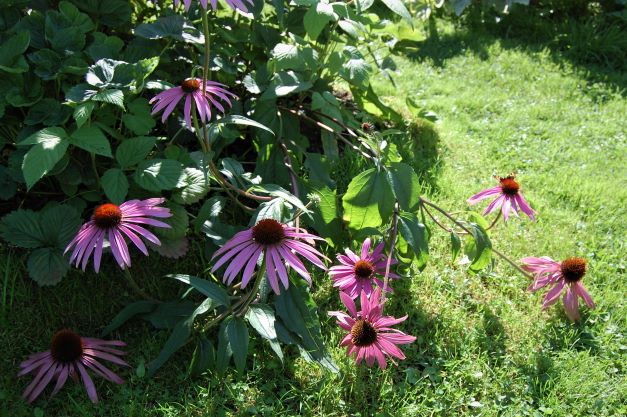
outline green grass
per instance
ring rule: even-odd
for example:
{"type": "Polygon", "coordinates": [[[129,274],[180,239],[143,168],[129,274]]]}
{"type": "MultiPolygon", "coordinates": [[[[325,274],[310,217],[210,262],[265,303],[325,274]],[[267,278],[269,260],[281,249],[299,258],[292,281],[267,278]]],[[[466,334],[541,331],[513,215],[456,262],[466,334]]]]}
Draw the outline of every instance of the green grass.
{"type": "MultiPolygon", "coordinates": [[[[400,107],[406,94],[440,116],[436,136],[425,125],[416,137],[417,165],[431,199],[452,210],[466,210],[465,198],[493,183],[491,175],[517,172],[528,198],[540,214],[537,223],[515,220],[493,233],[493,244],[516,259],[526,255],[548,255],[558,260],[574,254],[590,259],[590,271],[584,280],[598,306],[593,312],[583,308],[583,322],[571,325],[559,305],[541,313],[541,295],[526,292],[527,280],[498,259],[493,270],[477,276],[466,275],[462,266],[451,263],[447,236],[434,230],[430,263],[422,273],[414,271],[397,285],[390,312],[410,315],[402,329],[419,339],[406,349],[407,360],[385,371],[354,368],[337,344],[341,335],[324,312],[339,306],[327,279],[319,275],[315,285],[325,337],[343,374],[335,377],[304,361],[291,349],[283,367],[265,344],[254,342],[246,375],[228,374],[223,379],[210,374],[190,379],[185,370],[191,351],[185,348],[152,379],[136,376],[137,365],[154,357],[168,335],[140,321],[132,321],[114,335],[128,342],[131,369],[122,372],[128,383],[120,387],[97,381],[101,404],[92,406],[79,384],[70,383],[53,399],[44,394],[35,405],[47,416],[300,416],[408,416],[421,415],[542,416],[625,416],[627,389],[624,366],[627,352],[623,238],[625,234],[627,101],[615,82],[592,82],[586,71],[559,61],[551,51],[527,48],[480,33],[455,32],[442,25],[440,43],[422,42],[419,55],[398,59],[401,74],[395,87],[380,79],[375,86],[390,104],[400,107]]],[[[15,379],[17,365],[29,353],[46,349],[50,335],[64,325],[94,336],[132,296],[127,293],[121,274],[111,267],[99,275],[74,273],[54,288],[39,288],[26,277],[22,255],[4,248],[0,260],[0,339],[3,345],[0,366],[0,417],[41,415],[18,398],[28,381],[15,379]]],[[[205,268],[202,258],[154,264],[155,257],[134,261],[133,272],[148,289],[166,299],[181,294],[181,286],[162,277],[166,272],[199,273],[205,268]]]]}

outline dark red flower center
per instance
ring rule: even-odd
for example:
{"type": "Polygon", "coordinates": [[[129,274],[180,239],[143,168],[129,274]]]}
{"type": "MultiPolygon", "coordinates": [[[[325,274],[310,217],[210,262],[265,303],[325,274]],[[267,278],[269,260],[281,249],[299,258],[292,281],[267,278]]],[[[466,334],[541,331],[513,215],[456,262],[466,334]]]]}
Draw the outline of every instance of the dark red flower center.
{"type": "Polygon", "coordinates": [[[181,86],[182,90],[186,93],[192,93],[200,89],[201,84],[199,80],[195,78],[191,78],[184,80],[181,84],[181,86]]]}
{"type": "Polygon", "coordinates": [[[357,278],[362,279],[370,279],[374,273],[374,269],[373,264],[365,260],[360,260],[356,262],[354,268],[354,272],[357,278]]]}
{"type": "Polygon", "coordinates": [[[516,182],[514,178],[515,178],[513,174],[504,178],[499,178],[502,190],[503,193],[509,195],[516,195],[520,189],[520,185],[516,182]]]}
{"type": "Polygon", "coordinates": [[[109,203],[98,206],[95,210],[92,218],[96,225],[102,229],[106,229],[117,226],[121,221],[122,217],[122,213],[119,207],[114,204],[109,203]]]}
{"type": "Polygon", "coordinates": [[[377,339],[377,332],[373,325],[366,320],[362,319],[358,319],[352,327],[350,332],[351,334],[351,340],[354,345],[359,346],[368,346],[374,343],[377,339]]]}
{"type": "Polygon", "coordinates": [[[80,358],[83,353],[83,344],[80,336],[72,331],[64,329],[57,332],[52,338],[50,351],[53,358],[56,362],[67,363],[72,362],[80,358]]]}
{"type": "Polygon", "coordinates": [[[579,281],[583,278],[586,272],[587,266],[587,262],[585,259],[577,257],[570,257],[561,262],[561,273],[565,280],[570,283],[579,281]]]}
{"type": "Polygon", "coordinates": [[[262,219],[252,229],[252,235],[255,242],[265,246],[277,244],[285,238],[285,232],[282,224],[274,219],[262,219]]]}

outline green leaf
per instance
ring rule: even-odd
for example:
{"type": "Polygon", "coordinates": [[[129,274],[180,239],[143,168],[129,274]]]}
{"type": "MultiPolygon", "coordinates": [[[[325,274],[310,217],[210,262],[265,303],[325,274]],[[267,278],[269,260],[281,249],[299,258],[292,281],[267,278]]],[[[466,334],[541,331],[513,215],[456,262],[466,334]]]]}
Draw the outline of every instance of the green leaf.
{"type": "Polygon", "coordinates": [[[0,70],[1,70],[11,73],[22,73],[28,71],[28,64],[22,54],[27,50],[30,42],[30,33],[26,31],[19,31],[0,45],[0,70]]]}
{"type": "Polygon", "coordinates": [[[165,205],[170,209],[172,216],[163,220],[172,227],[170,228],[155,228],[154,231],[156,235],[167,240],[176,240],[184,236],[185,236],[189,223],[189,219],[187,211],[183,206],[169,202],[165,205]]]}
{"type": "Polygon", "coordinates": [[[196,376],[200,375],[203,372],[208,369],[212,369],[215,367],[216,357],[216,352],[213,343],[203,335],[201,335],[195,348],[189,370],[191,375],[196,376]]]}
{"type": "Polygon", "coordinates": [[[39,248],[30,253],[27,261],[27,265],[29,276],[41,286],[49,286],[57,284],[65,275],[69,268],[69,264],[62,254],[61,249],[51,248],[39,248]]]}
{"type": "Polygon", "coordinates": [[[154,148],[157,141],[157,137],[136,137],[134,138],[126,139],[119,145],[116,151],[116,159],[122,168],[128,168],[144,160],[154,148]]]}
{"type": "Polygon", "coordinates": [[[113,203],[118,205],[122,203],[128,193],[129,188],[129,184],[126,176],[122,170],[118,168],[111,168],[105,172],[101,179],[101,184],[108,199],[113,203]]]}
{"type": "Polygon", "coordinates": [[[78,231],[82,222],[78,212],[72,207],[68,205],[57,205],[53,206],[48,206],[41,211],[40,222],[42,232],[45,240],[46,246],[53,247],[63,250],[78,231]]]}
{"type": "Polygon", "coordinates": [[[374,168],[372,168],[360,174],[351,181],[343,198],[344,215],[343,218],[351,229],[358,230],[369,227],[377,227],[383,224],[389,218],[393,211],[394,203],[394,197],[385,173],[374,168]]]}
{"type": "Polygon", "coordinates": [[[392,11],[403,18],[409,25],[413,27],[413,21],[411,15],[401,0],[382,0],[385,5],[392,11]]]}
{"type": "Polygon", "coordinates": [[[183,174],[180,178],[178,183],[176,186],[177,190],[172,196],[172,200],[181,204],[191,204],[199,201],[208,193],[208,179],[201,170],[189,167],[184,169],[183,174]]]}
{"type": "Polygon", "coordinates": [[[466,252],[472,261],[469,267],[469,272],[476,273],[488,266],[490,264],[492,256],[492,245],[487,233],[484,228],[475,223],[470,223],[469,226],[473,239],[473,240],[469,242],[466,248],[466,252]]]}
{"type": "Polygon", "coordinates": [[[103,102],[115,105],[125,110],[124,103],[124,95],[122,91],[117,89],[108,89],[98,92],[91,97],[92,100],[97,101],[103,102]]]}
{"type": "Polygon", "coordinates": [[[204,36],[195,26],[182,16],[174,14],[170,16],[158,18],[154,23],[148,23],[140,24],[134,31],[134,35],[149,39],[155,39],[170,38],[176,40],[194,44],[204,44],[204,36]]]}
{"type": "Polygon", "coordinates": [[[151,114],[150,107],[147,100],[140,97],[128,104],[128,113],[126,113],[122,116],[122,120],[125,126],[137,135],[145,135],[149,133],[156,124],[156,123],[151,114]]]}
{"type": "Polygon", "coordinates": [[[318,62],[318,53],[312,47],[304,47],[297,45],[278,43],[271,52],[275,71],[290,69],[301,71],[308,69],[316,69],[318,62]]]}
{"type": "Polygon", "coordinates": [[[36,140],[39,142],[31,147],[24,157],[22,164],[22,169],[28,190],[44,176],[52,170],[65,154],[69,144],[68,137],[57,135],[60,133],[66,134],[61,128],[50,128],[39,132],[24,141],[18,143],[21,145],[32,140],[36,140]],[[42,134],[43,131],[47,131],[46,133],[42,134]]]}
{"type": "Polygon", "coordinates": [[[310,89],[314,86],[310,81],[306,81],[302,79],[301,75],[292,71],[282,71],[273,75],[273,76],[269,85],[260,98],[260,100],[267,100],[285,96],[310,89]]]}
{"type": "Polygon", "coordinates": [[[155,328],[162,329],[171,329],[175,327],[177,323],[190,317],[197,307],[195,303],[186,300],[184,301],[177,300],[168,302],[159,303],[155,309],[148,314],[146,314],[143,318],[151,323],[155,328]]]}
{"type": "Polygon", "coordinates": [[[211,299],[219,305],[228,307],[230,304],[229,296],[225,289],[214,283],[205,279],[193,276],[182,274],[176,274],[174,275],[168,275],[168,277],[173,278],[189,285],[211,299]]]}
{"type": "Polygon", "coordinates": [[[135,182],[141,187],[149,191],[158,192],[164,190],[169,190],[173,189],[177,186],[179,179],[183,173],[182,165],[177,161],[165,159],[153,159],[140,162],[136,170],[134,177],[135,182]]]}
{"type": "Polygon", "coordinates": [[[424,224],[420,223],[415,213],[402,212],[398,219],[398,225],[400,234],[411,248],[416,257],[418,266],[421,270],[425,266],[428,259],[428,241],[426,228],[424,224]]]}
{"type": "Polygon", "coordinates": [[[460,250],[461,250],[461,241],[460,237],[456,234],[452,232],[451,231],[450,238],[451,242],[452,262],[454,262],[459,254],[460,250]]]}
{"type": "Polygon", "coordinates": [[[69,138],[66,132],[63,128],[59,127],[49,127],[38,131],[25,139],[22,140],[17,143],[18,146],[27,145],[33,145],[45,143],[50,141],[54,141],[59,139],[64,140],[69,138]]]}
{"type": "Polygon", "coordinates": [[[105,156],[111,158],[113,157],[111,151],[109,141],[99,128],[95,126],[82,126],[69,136],[69,143],[75,146],[94,154],[105,156]]]}
{"type": "Polygon", "coordinates": [[[274,311],[271,306],[264,304],[252,304],[250,307],[245,316],[251,325],[261,337],[269,341],[271,347],[282,362],[283,360],[283,354],[278,341],[275,326],[275,320],[276,320],[274,311]]]}
{"type": "Polygon", "coordinates": [[[90,118],[93,111],[95,107],[95,103],[91,102],[87,102],[78,104],[74,110],[73,116],[76,122],[78,128],[84,125],[90,118]]]}
{"type": "Polygon", "coordinates": [[[252,187],[252,191],[257,191],[269,194],[271,196],[281,198],[298,208],[304,213],[310,213],[310,210],[303,204],[301,200],[286,190],[279,186],[274,184],[260,184],[252,187]]]}
{"type": "Polygon", "coordinates": [[[104,337],[120,327],[133,317],[141,314],[145,314],[153,311],[158,304],[156,302],[145,300],[141,300],[127,305],[119,312],[103,330],[100,337],[104,337]]]}
{"type": "Polygon", "coordinates": [[[0,234],[4,240],[16,246],[23,248],[37,248],[45,245],[45,237],[40,225],[40,213],[29,210],[19,209],[4,216],[0,223],[0,234]]]}
{"type": "Polygon", "coordinates": [[[49,98],[44,98],[29,109],[27,116],[24,121],[25,124],[32,125],[43,124],[47,126],[55,126],[64,124],[71,114],[71,110],[69,106],[63,105],[57,100],[49,98]]]}
{"type": "Polygon", "coordinates": [[[324,345],[320,329],[320,323],[317,314],[317,306],[306,286],[303,280],[295,280],[288,288],[275,298],[275,309],[281,321],[275,323],[276,327],[277,335],[281,340],[284,340],[279,333],[280,323],[282,322],[285,326],[289,331],[293,332],[293,337],[290,333],[290,339],[296,342],[301,348],[301,354],[307,359],[316,361],[334,373],[338,373],[339,371],[324,345]]]}
{"type": "Polygon", "coordinates": [[[371,68],[370,64],[365,59],[359,50],[352,46],[346,46],[343,51],[343,54],[346,59],[340,70],[340,76],[350,83],[357,85],[367,85],[371,68]]]}
{"type": "Polygon", "coordinates": [[[414,211],[419,207],[420,201],[420,184],[417,176],[413,168],[408,165],[401,162],[396,162],[391,164],[387,172],[388,180],[391,188],[402,210],[410,211],[414,211]]]}
{"type": "Polygon", "coordinates": [[[212,124],[228,124],[244,126],[249,126],[256,127],[260,129],[264,130],[274,135],[274,133],[271,129],[264,125],[256,121],[240,115],[232,115],[219,119],[212,124]]]}
{"type": "Polygon", "coordinates": [[[194,319],[186,318],[177,323],[174,328],[159,354],[149,365],[148,375],[152,377],[161,366],[179,349],[185,344],[191,333],[191,327],[194,319]]]}
{"type": "Polygon", "coordinates": [[[329,3],[319,2],[309,8],[304,17],[304,26],[307,33],[312,40],[316,40],[319,35],[329,22],[336,20],[337,16],[334,12],[333,8],[329,3]]]}
{"type": "Polygon", "coordinates": [[[244,371],[246,364],[246,359],[248,352],[248,348],[249,336],[247,327],[244,321],[239,317],[233,317],[228,323],[226,327],[226,334],[228,338],[229,347],[232,353],[236,368],[240,372],[244,371]]]}

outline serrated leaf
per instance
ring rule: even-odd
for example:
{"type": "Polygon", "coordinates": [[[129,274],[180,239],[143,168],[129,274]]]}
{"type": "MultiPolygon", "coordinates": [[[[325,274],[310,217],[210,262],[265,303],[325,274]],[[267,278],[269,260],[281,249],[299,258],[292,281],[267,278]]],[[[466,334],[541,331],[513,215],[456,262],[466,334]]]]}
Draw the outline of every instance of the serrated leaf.
{"type": "Polygon", "coordinates": [[[387,221],[393,211],[394,203],[394,196],[388,182],[386,174],[382,171],[372,168],[360,174],[351,181],[343,198],[344,215],[343,218],[351,229],[359,230],[368,227],[377,227],[387,221]]]}
{"type": "Polygon", "coordinates": [[[3,239],[8,242],[19,247],[26,248],[37,248],[45,245],[45,237],[40,225],[40,213],[29,210],[18,209],[4,216],[0,223],[0,233],[3,239]]]}
{"type": "Polygon", "coordinates": [[[252,190],[255,191],[266,193],[274,197],[281,198],[294,206],[298,208],[304,213],[310,213],[310,210],[303,204],[301,200],[286,190],[279,186],[274,184],[260,184],[252,187],[252,190]]]}
{"type": "Polygon", "coordinates": [[[39,141],[41,142],[31,147],[24,157],[22,164],[22,170],[27,186],[28,191],[43,177],[52,170],[65,154],[69,144],[68,139],[56,136],[51,136],[39,141]]]}
{"type": "Polygon", "coordinates": [[[388,179],[391,188],[402,210],[410,211],[414,211],[419,207],[420,201],[420,184],[417,176],[413,168],[408,165],[401,162],[395,162],[390,165],[387,172],[388,179]]]}
{"type": "Polygon", "coordinates": [[[45,240],[46,246],[59,248],[64,250],[66,246],[78,231],[81,225],[82,221],[77,210],[70,206],[66,205],[47,206],[41,213],[40,220],[41,229],[45,240]]]}
{"type": "Polygon", "coordinates": [[[424,224],[422,224],[414,213],[402,212],[398,219],[398,227],[400,233],[412,250],[415,255],[418,266],[421,270],[425,266],[428,259],[428,243],[427,232],[424,224]]]}
{"type": "Polygon", "coordinates": [[[403,18],[409,25],[413,27],[413,21],[411,15],[401,0],[382,0],[383,3],[392,11],[403,18]]]}
{"type": "Polygon", "coordinates": [[[311,6],[305,14],[303,22],[306,32],[312,40],[316,40],[322,31],[327,25],[328,23],[337,19],[337,15],[334,12],[333,8],[330,4],[322,2],[318,2],[311,6]]]}
{"type": "Polygon", "coordinates": [[[30,253],[27,261],[27,265],[29,276],[41,286],[49,286],[57,284],[65,275],[69,269],[69,265],[66,259],[64,258],[60,249],[52,248],[39,248],[30,253]]]}
{"type": "Polygon", "coordinates": [[[82,126],[69,136],[69,143],[75,146],[94,154],[105,156],[111,158],[113,157],[111,151],[109,141],[99,128],[95,126],[82,126]]]}
{"type": "Polygon", "coordinates": [[[172,227],[168,228],[158,228],[154,229],[155,234],[161,238],[165,238],[167,240],[175,240],[185,236],[189,223],[189,218],[186,210],[183,206],[169,202],[165,205],[170,209],[172,216],[163,220],[172,227]]]}
{"type": "Polygon", "coordinates": [[[313,87],[313,84],[309,81],[304,80],[301,75],[292,71],[282,71],[273,75],[273,76],[268,87],[260,97],[261,100],[267,100],[285,96],[307,90],[313,87]]]}
{"type": "Polygon", "coordinates": [[[126,176],[121,169],[115,168],[111,168],[105,172],[101,179],[101,183],[104,191],[108,199],[113,203],[119,205],[124,201],[129,189],[129,184],[126,176]]]}
{"type": "Polygon", "coordinates": [[[154,119],[151,114],[150,107],[147,100],[140,97],[128,104],[128,113],[126,113],[122,116],[122,120],[125,126],[137,135],[145,135],[149,133],[156,124],[154,119]]]}
{"type": "Polygon", "coordinates": [[[84,103],[78,104],[74,110],[73,116],[76,122],[78,128],[84,125],[90,118],[93,111],[95,107],[95,103],[91,102],[84,103]]]}
{"type": "Polygon", "coordinates": [[[170,38],[176,40],[194,44],[204,44],[204,36],[195,26],[182,16],[178,15],[173,15],[159,18],[155,22],[140,24],[134,31],[134,35],[149,39],[155,39],[170,38]]]}
{"type": "Polygon", "coordinates": [[[91,100],[103,102],[115,105],[125,110],[124,103],[124,95],[121,90],[113,89],[107,89],[98,92],[92,96],[91,95],[91,100]]]}
{"type": "Polygon", "coordinates": [[[116,159],[122,168],[128,168],[144,160],[154,148],[157,141],[157,137],[136,137],[134,138],[126,139],[119,145],[116,151],[116,159]]]}
{"type": "Polygon", "coordinates": [[[0,45],[0,70],[1,70],[11,73],[22,73],[28,71],[28,64],[22,55],[28,48],[30,41],[30,33],[26,31],[20,31],[9,38],[0,45]]]}
{"type": "Polygon", "coordinates": [[[199,201],[208,193],[208,178],[205,178],[205,174],[199,169],[189,167],[184,169],[183,173],[179,180],[179,182],[176,186],[177,190],[172,196],[173,201],[182,204],[191,204],[199,201]]]}
{"type": "Polygon", "coordinates": [[[183,172],[182,165],[177,161],[166,159],[152,159],[140,162],[135,172],[134,179],[139,186],[149,191],[159,192],[165,190],[170,190],[175,188],[183,172]]]}
{"type": "Polygon", "coordinates": [[[191,286],[206,296],[212,299],[216,304],[229,307],[230,303],[229,296],[225,289],[210,281],[194,276],[182,274],[176,274],[174,275],[168,275],[168,277],[178,280],[191,286]]]}

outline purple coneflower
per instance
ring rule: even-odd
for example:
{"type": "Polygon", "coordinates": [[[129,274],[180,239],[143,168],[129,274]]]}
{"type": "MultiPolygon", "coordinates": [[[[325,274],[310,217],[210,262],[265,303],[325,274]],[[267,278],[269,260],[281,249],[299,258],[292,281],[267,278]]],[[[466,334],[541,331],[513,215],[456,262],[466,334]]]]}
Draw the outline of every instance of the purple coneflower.
{"type": "Polygon", "coordinates": [[[162,119],[163,123],[173,111],[177,104],[184,98],[184,118],[188,126],[192,126],[191,112],[192,100],[193,99],[201,121],[206,122],[210,121],[212,114],[211,105],[215,106],[218,110],[224,113],[226,108],[216,99],[216,97],[224,101],[231,107],[231,99],[237,99],[238,97],[224,88],[226,86],[220,83],[212,81],[207,81],[206,86],[203,93],[203,83],[202,79],[196,78],[189,78],[182,82],[180,86],[171,88],[158,94],[149,101],[150,104],[156,103],[151,111],[153,115],[163,110],[162,119]]]}
{"type": "Polygon", "coordinates": [[[126,362],[117,357],[126,353],[110,346],[126,346],[123,341],[108,341],[91,338],[84,338],[69,330],[60,330],[53,336],[49,350],[31,355],[27,360],[21,363],[18,377],[31,373],[36,373],[35,377],[25,390],[22,395],[29,403],[34,401],[52,380],[57,380],[51,395],[55,395],[64,385],[68,377],[72,377],[77,382],[80,375],[89,397],[93,403],[97,403],[98,399],[94,383],[88,373],[87,367],[95,373],[112,382],[121,384],[125,381],[100,363],[97,359],[102,359],[123,366],[129,366],[126,362]]]}
{"type": "MultiPolygon", "coordinates": [[[[384,246],[383,242],[376,246],[372,253],[370,254],[371,242],[368,237],[363,243],[361,249],[361,256],[358,256],[349,249],[345,249],[346,255],[338,254],[337,259],[342,265],[332,266],[328,272],[334,281],[333,287],[339,287],[340,291],[346,292],[352,298],[357,298],[363,290],[369,297],[373,291],[373,281],[382,289],[384,282],[377,276],[384,276],[388,257],[383,254],[384,246]]],[[[390,273],[388,278],[400,278],[396,274],[390,273]]],[[[397,263],[393,258],[391,264],[397,263]]],[[[389,287],[385,290],[392,291],[389,287]]]]}
{"type": "Polygon", "coordinates": [[[230,284],[243,268],[241,287],[245,288],[252,276],[259,258],[263,253],[269,282],[275,294],[280,294],[279,279],[286,290],[289,285],[288,275],[285,263],[291,267],[311,285],[311,278],[304,265],[296,255],[300,255],[322,269],[327,269],[320,258],[328,259],[313,247],[314,239],[322,240],[322,238],[308,233],[304,230],[289,226],[272,219],[262,219],[253,227],[235,234],[225,245],[214,253],[212,259],[219,258],[211,270],[214,272],[229,260],[231,261],[223,276],[223,281],[230,284]],[[306,243],[297,239],[303,239],[311,244],[306,243]]]}
{"type": "Polygon", "coordinates": [[[466,201],[470,204],[473,205],[482,200],[494,195],[498,195],[498,197],[490,203],[483,213],[485,215],[489,214],[496,210],[500,207],[505,221],[507,220],[511,212],[518,217],[519,210],[526,214],[531,220],[535,220],[534,211],[527,202],[520,191],[520,185],[515,179],[515,175],[511,174],[506,177],[494,177],[500,181],[499,186],[484,190],[473,196],[466,201]]]}
{"type": "Polygon", "coordinates": [[[159,245],[160,241],[155,235],[139,224],[143,224],[157,227],[170,228],[171,226],[161,221],[149,217],[167,218],[172,216],[170,209],[157,206],[164,202],[165,198],[153,198],[144,200],[131,200],[124,203],[119,206],[109,203],[98,206],[94,211],[92,218],[82,226],[75,237],[67,246],[64,253],[68,252],[73,245],[74,247],[69,263],[75,262],[77,268],[82,261],[83,272],[91,255],[94,254],[94,270],[99,273],[104,241],[107,239],[114,257],[122,269],[131,265],[130,255],[124,236],[128,237],[131,241],[144,255],[148,255],[148,251],[140,236],[153,243],[159,245]]]}
{"type": "MultiPolygon", "coordinates": [[[[225,0],[229,7],[235,10],[239,9],[245,12],[248,12],[248,8],[245,4],[245,2],[249,3],[250,5],[254,5],[253,0],[225,0]]],[[[188,11],[191,6],[192,0],[182,0],[185,6],[185,10],[188,11]]],[[[200,3],[203,9],[207,9],[208,5],[208,0],[200,0],[200,3]]],[[[211,6],[214,11],[217,7],[217,0],[211,0],[211,6]]],[[[180,0],[174,0],[175,7],[180,4],[180,0]]]]}
{"type": "Polygon", "coordinates": [[[549,257],[529,257],[521,259],[523,269],[531,273],[535,276],[534,281],[528,289],[531,291],[535,291],[552,284],[552,288],[546,294],[542,308],[545,309],[552,305],[558,300],[560,295],[565,287],[565,292],[563,298],[563,303],[568,317],[572,320],[579,320],[579,306],[578,297],[582,298],[589,308],[594,309],[595,305],[590,295],[581,282],[587,270],[587,263],[585,259],[577,257],[571,257],[559,262],[555,261],[549,257]]]}
{"type": "Polygon", "coordinates": [[[364,291],[361,292],[360,300],[361,312],[357,311],[354,301],[348,294],[340,292],[340,298],[350,314],[338,311],[327,313],[337,318],[337,324],[343,329],[349,332],[340,343],[341,346],[347,346],[347,355],[356,354],[356,365],[364,359],[369,367],[373,365],[376,360],[381,369],[385,369],[387,364],[385,356],[389,357],[395,365],[394,358],[402,360],[406,357],[397,345],[412,343],[416,338],[390,327],[406,320],[406,316],[397,319],[391,316],[383,316],[383,305],[380,301],[381,288],[377,288],[369,299],[364,291]]]}

